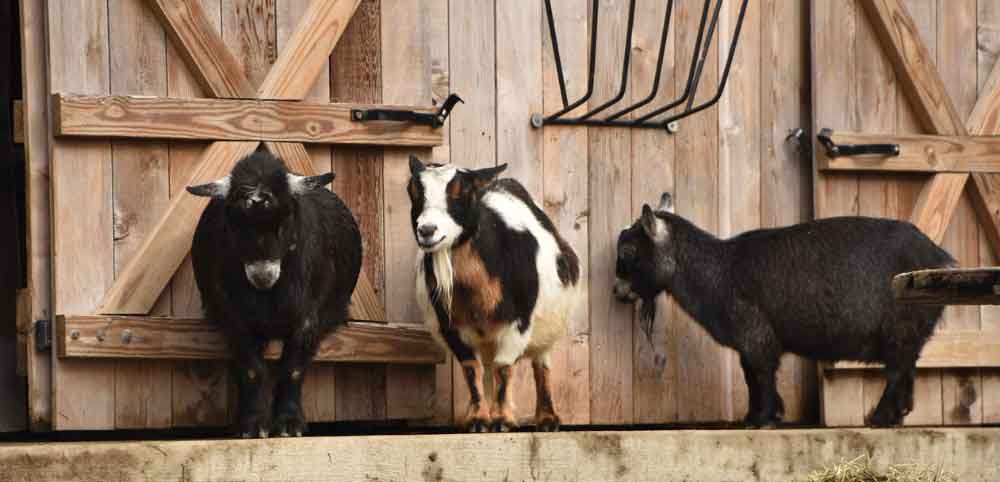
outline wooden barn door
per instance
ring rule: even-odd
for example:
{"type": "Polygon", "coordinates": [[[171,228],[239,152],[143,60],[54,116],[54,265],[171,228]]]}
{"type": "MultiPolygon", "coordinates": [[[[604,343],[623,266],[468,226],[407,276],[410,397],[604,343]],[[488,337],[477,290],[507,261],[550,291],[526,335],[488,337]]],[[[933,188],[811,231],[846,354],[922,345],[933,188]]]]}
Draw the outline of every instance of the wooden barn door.
{"type": "MultiPolygon", "coordinates": [[[[996,265],[999,236],[996,186],[1000,179],[1000,156],[980,155],[973,161],[969,147],[982,140],[958,136],[1000,134],[995,123],[1000,75],[996,63],[1000,40],[1000,3],[992,0],[826,0],[812,2],[812,72],[814,129],[832,128],[835,143],[899,143],[902,155],[882,158],[832,157],[816,142],[814,188],[815,216],[858,215],[909,219],[966,266],[996,265]]],[[[950,306],[918,364],[914,411],[904,420],[906,425],[952,425],[1000,422],[1000,371],[993,362],[985,362],[977,353],[1000,333],[1000,310],[990,306],[950,306]]],[[[847,362],[823,367],[823,420],[828,426],[860,426],[879,399],[884,383],[874,369],[847,362]]]]}
{"type": "MultiPolygon", "coordinates": [[[[51,179],[52,208],[39,204],[35,222],[51,221],[51,255],[36,247],[40,265],[52,269],[52,366],[33,351],[32,422],[37,429],[132,429],[222,425],[228,420],[231,394],[220,334],[203,320],[187,250],[203,202],[184,193],[183,186],[221,176],[240,158],[261,146],[284,158],[292,170],[302,173],[333,170],[338,174],[333,189],[348,203],[362,227],[366,253],[363,275],[352,303],[351,317],[368,323],[352,323],[326,340],[305,381],[304,408],[310,421],[424,419],[433,415],[435,366],[444,356],[417,325],[411,294],[415,248],[409,236],[408,201],[402,188],[409,152],[431,158],[431,147],[443,143],[442,130],[416,124],[352,122],[349,110],[389,101],[402,109],[431,113],[433,99],[430,52],[404,48],[428,43],[425,31],[382,29],[386,0],[102,0],[25,2],[25,35],[35,41],[31,59],[47,63],[27,82],[50,86],[49,93],[32,96],[29,117],[44,121],[33,125],[33,154],[52,163],[38,168],[51,179]]],[[[420,25],[433,25],[432,12],[414,11],[420,25]]]]}

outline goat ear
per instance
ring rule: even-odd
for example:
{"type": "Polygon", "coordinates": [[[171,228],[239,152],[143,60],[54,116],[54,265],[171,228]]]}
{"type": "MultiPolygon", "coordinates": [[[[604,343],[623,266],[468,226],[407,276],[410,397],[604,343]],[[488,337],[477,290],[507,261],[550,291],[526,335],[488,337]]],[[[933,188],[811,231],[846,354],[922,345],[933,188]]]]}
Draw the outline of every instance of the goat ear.
{"type": "Polygon", "coordinates": [[[659,205],[656,211],[659,212],[663,212],[674,213],[674,206],[670,192],[663,192],[661,196],[659,205]]]}
{"type": "Polygon", "coordinates": [[[415,176],[427,168],[419,159],[416,155],[412,154],[409,157],[409,164],[411,175],[415,176]]]}
{"type": "Polygon", "coordinates": [[[482,189],[494,181],[499,174],[506,170],[508,165],[505,163],[498,166],[471,171],[473,183],[473,186],[477,189],[482,189]]]}
{"type": "Polygon", "coordinates": [[[221,199],[226,197],[230,189],[230,176],[226,176],[215,181],[203,184],[191,186],[187,186],[186,189],[189,193],[196,196],[217,198],[221,199]]]}
{"type": "Polygon", "coordinates": [[[287,174],[287,178],[290,192],[296,195],[300,195],[311,190],[320,189],[334,181],[335,175],[332,171],[327,173],[313,176],[301,176],[290,173],[287,174]]]}
{"type": "Polygon", "coordinates": [[[642,210],[642,214],[640,219],[640,223],[643,229],[649,237],[655,241],[661,241],[665,239],[667,233],[667,229],[664,221],[656,216],[652,209],[648,204],[644,204],[642,210]]]}

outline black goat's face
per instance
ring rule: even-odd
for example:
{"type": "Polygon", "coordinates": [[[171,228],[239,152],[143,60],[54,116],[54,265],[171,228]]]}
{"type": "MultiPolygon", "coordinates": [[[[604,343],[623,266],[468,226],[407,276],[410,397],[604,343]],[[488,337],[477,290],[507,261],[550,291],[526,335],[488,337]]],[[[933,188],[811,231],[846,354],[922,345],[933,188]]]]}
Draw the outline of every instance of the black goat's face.
{"type": "Polygon", "coordinates": [[[476,221],[472,207],[481,195],[481,191],[487,186],[506,168],[506,164],[491,168],[476,170],[459,169],[453,165],[430,164],[425,165],[415,156],[410,155],[411,176],[407,188],[411,203],[411,222],[415,238],[420,248],[425,252],[434,252],[451,247],[466,229],[471,228],[476,221]]]}
{"type": "Polygon", "coordinates": [[[621,231],[617,244],[616,279],[613,291],[617,299],[625,304],[639,300],[643,301],[640,316],[642,327],[649,338],[652,333],[652,324],[655,317],[655,297],[666,288],[676,269],[676,264],[671,246],[671,236],[668,218],[673,209],[672,201],[669,193],[664,193],[661,198],[660,206],[655,210],[644,204],[641,217],[635,222],[621,231]]]}
{"type": "Polygon", "coordinates": [[[243,263],[246,278],[258,290],[267,290],[274,286],[281,274],[282,259],[291,251],[296,249],[297,237],[296,198],[314,189],[321,189],[333,180],[334,173],[305,177],[288,172],[283,161],[267,153],[256,153],[238,162],[230,175],[216,181],[186,188],[190,193],[224,200],[226,208],[226,221],[235,252],[243,263]]]}

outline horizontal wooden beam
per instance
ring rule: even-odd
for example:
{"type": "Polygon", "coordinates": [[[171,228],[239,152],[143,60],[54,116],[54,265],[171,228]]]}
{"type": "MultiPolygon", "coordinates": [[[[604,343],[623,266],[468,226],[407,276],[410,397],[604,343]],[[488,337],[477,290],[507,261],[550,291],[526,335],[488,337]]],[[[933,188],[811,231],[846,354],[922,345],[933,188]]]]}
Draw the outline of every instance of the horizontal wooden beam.
{"type": "Polygon", "coordinates": [[[378,106],[358,104],[331,104],[245,99],[164,98],[131,96],[87,96],[54,94],[54,134],[60,136],[167,139],[263,141],[429,147],[441,145],[443,141],[443,130],[406,122],[356,122],[351,120],[350,111],[355,108],[382,108],[434,112],[433,108],[409,106],[378,106]]]}
{"type": "Polygon", "coordinates": [[[251,480],[259,482],[316,481],[332,482],[441,480],[471,482],[542,480],[601,481],[649,481],[750,482],[807,480],[815,471],[869,453],[874,470],[885,473],[887,466],[917,461],[955,476],[936,479],[969,482],[992,482],[1000,479],[1000,429],[983,427],[937,428],[912,429],[675,430],[577,431],[544,434],[527,432],[493,435],[471,434],[414,434],[402,436],[355,436],[280,438],[245,440],[155,440],[92,442],[49,442],[0,444],[0,467],[4,467],[5,480],[40,482],[180,481],[225,482],[251,480]]]}
{"type": "MultiPolygon", "coordinates": [[[[917,368],[977,368],[1000,367],[1000,332],[992,331],[965,330],[960,331],[947,330],[935,333],[924,347],[917,362],[917,368]]],[[[856,370],[861,369],[880,369],[883,365],[849,361],[841,361],[824,365],[825,369],[841,370],[848,369],[856,370]]]]}
{"type": "MultiPolygon", "coordinates": [[[[85,315],[57,316],[55,342],[58,356],[68,358],[204,359],[223,359],[227,357],[224,335],[218,328],[203,319],[85,315]]],[[[445,362],[445,355],[427,332],[419,327],[371,323],[350,322],[324,339],[315,360],[325,362],[386,363],[401,364],[436,364],[445,362]]],[[[266,358],[277,359],[281,352],[281,342],[273,342],[267,347],[266,358]]]]}
{"type": "Polygon", "coordinates": [[[900,153],[896,156],[874,156],[870,155],[829,157],[825,149],[820,148],[817,154],[820,169],[831,171],[877,171],[900,172],[1000,172],[1000,136],[960,136],[865,134],[846,132],[834,132],[830,138],[837,145],[852,144],[896,144],[900,146],[900,153]]]}
{"type": "Polygon", "coordinates": [[[1000,268],[958,268],[954,269],[931,269],[902,273],[893,277],[892,284],[895,297],[898,303],[915,304],[963,305],[993,305],[1000,304],[1000,268]]]}

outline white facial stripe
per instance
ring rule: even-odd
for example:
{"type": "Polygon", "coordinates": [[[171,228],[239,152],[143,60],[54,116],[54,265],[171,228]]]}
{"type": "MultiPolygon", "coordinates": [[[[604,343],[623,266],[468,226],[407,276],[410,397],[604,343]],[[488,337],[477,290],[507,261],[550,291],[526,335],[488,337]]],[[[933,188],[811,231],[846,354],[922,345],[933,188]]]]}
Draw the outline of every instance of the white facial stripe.
{"type": "Polygon", "coordinates": [[[248,280],[255,287],[262,290],[269,289],[273,286],[280,276],[281,266],[281,259],[272,259],[270,260],[260,260],[249,263],[245,263],[245,273],[248,280]]]}
{"type": "Polygon", "coordinates": [[[438,167],[429,167],[419,174],[419,180],[423,188],[423,210],[417,218],[417,227],[433,225],[437,228],[434,233],[426,239],[418,239],[421,245],[430,246],[429,251],[434,251],[450,246],[461,233],[462,228],[448,213],[447,187],[458,171],[454,166],[447,165],[438,167]]]}

